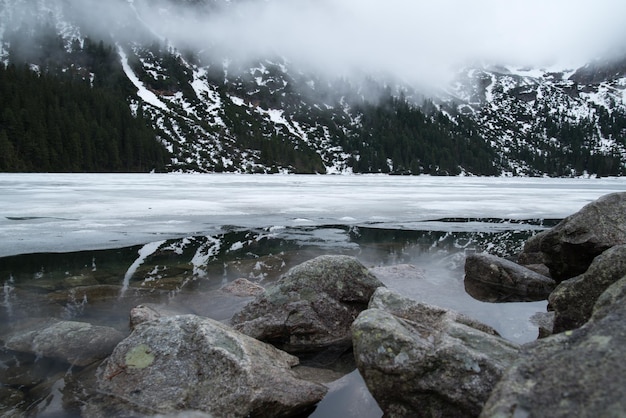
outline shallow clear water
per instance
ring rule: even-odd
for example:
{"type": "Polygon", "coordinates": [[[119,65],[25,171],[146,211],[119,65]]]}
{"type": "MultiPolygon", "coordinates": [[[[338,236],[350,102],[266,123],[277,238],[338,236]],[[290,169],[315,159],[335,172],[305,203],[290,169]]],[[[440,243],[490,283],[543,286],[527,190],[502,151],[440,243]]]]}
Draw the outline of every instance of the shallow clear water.
{"type": "MultiPolygon", "coordinates": [[[[460,311],[492,325],[505,337],[520,342],[536,339],[537,329],[527,319],[535,312],[545,310],[545,302],[494,304],[480,302],[466,294],[463,285],[463,264],[465,252],[489,249],[504,256],[519,249],[523,240],[542,228],[534,224],[509,224],[517,229],[486,233],[478,232],[415,231],[336,225],[313,227],[249,229],[230,227],[218,234],[157,241],[149,244],[113,249],[65,253],[42,253],[17,255],[0,258],[0,277],[4,278],[0,308],[0,338],[26,324],[52,317],[110,326],[127,333],[130,309],[140,304],[168,305],[171,309],[226,320],[249,299],[244,299],[238,304],[231,299],[222,300],[210,293],[241,276],[266,287],[293,266],[321,254],[351,254],[375,271],[378,267],[405,264],[414,266],[415,275],[382,279],[387,286],[413,298],[460,311]]],[[[364,416],[363,405],[370,405],[367,416],[381,416],[357,371],[332,384],[333,389],[312,416],[364,416]]],[[[64,367],[56,363],[43,367],[44,360],[30,359],[23,354],[21,362],[50,371],[42,372],[41,383],[50,377],[60,385],[58,374],[64,367]]],[[[41,417],[63,406],[57,402],[43,408],[39,400],[27,398],[36,412],[41,407],[41,417]]],[[[5,352],[5,363],[11,366],[15,353],[5,352]]]]}

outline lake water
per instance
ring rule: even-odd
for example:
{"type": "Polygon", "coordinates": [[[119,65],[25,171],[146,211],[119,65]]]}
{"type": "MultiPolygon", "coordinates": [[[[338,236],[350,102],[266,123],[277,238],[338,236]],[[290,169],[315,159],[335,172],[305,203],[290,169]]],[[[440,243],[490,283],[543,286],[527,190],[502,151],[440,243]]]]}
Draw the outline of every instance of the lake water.
{"type": "MultiPolygon", "coordinates": [[[[266,287],[292,266],[321,254],[349,254],[376,270],[398,264],[411,274],[385,278],[386,285],[416,299],[461,311],[496,328],[506,338],[522,343],[536,338],[537,328],[529,319],[534,313],[545,311],[546,302],[484,303],[466,294],[463,283],[464,255],[469,252],[485,251],[506,257],[520,250],[524,240],[607,193],[626,190],[626,178],[584,179],[368,176],[339,176],[135,174],[0,174],[0,337],[40,317],[84,321],[128,331],[128,310],[140,303],[164,304],[225,321],[238,305],[200,303],[220,287],[241,276],[266,287]]],[[[313,416],[381,416],[356,373],[352,373],[336,382],[330,394],[319,406],[313,416]]],[[[59,398],[62,379],[48,383],[49,390],[40,400],[28,396],[35,390],[23,387],[33,415],[59,414],[59,402],[42,403],[41,399],[59,398]]],[[[2,369],[12,371],[16,354],[4,350],[0,357],[2,369]]],[[[21,357],[22,367],[38,368],[41,360],[21,357]]],[[[0,373],[6,386],[11,376],[0,373]]],[[[48,376],[40,378],[35,385],[45,383],[48,376]]]]}

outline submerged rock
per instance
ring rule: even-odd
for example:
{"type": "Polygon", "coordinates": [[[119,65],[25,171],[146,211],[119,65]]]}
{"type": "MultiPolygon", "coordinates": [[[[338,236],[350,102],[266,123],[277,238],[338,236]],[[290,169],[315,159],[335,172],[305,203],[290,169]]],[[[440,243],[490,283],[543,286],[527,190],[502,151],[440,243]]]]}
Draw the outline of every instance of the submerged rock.
{"type": "MultiPolygon", "coordinates": [[[[297,379],[290,369],[298,363],[297,358],[259,341],[237,332],[217,321],[192,315],[183,315],[159,319],[139,324],[131,335],[119,344],[98,373],[98,390],[112,398],[105,407],[110,411],[116,409],[111,403],[127,403],[130,410],[134,408],[169,415],[188,410],[209,413],[217,417],[244,417],[251,416],[264,417],[287,416],[307,410],[324,396],[326,388],[320,385],[297,379]]],[[[87,409],[91,414],[102,415],[93,402],[87,409]]]]}
{"type": "Polygon", "coordinates": [[[288,352],[297,353],[323,350],[333,346],[349,347],[351,343],[350,326],[359,313],[365,308],[376,288],[384,285],[374,276],[354,257],[325,255],[293,267],[275,284],[233,316],[232,323],[236,329],[252,337],[271,343],[288,352]]]}
{"type": "Polygon", "coordinates": [[[506,369],[517,356],[518,346],[499,337],[492,328],[455,312],[410,300],[381,287],[375,293],[368,309],[360,314],[352,328],[355,358],[360,372],[373,396],[388,417],[434,417],[471,417],[479,414],[491,391],[506,369]]]}
{"type": "Polygon", "coordinates": [[[0,386],[0,415],[3,417],[19,417],[23,416],[23,412],[18,409],[25,401],[25,397],[24,393],[18,390],[8,387],[4,386],[0,386]]]}
{"type": "Polygon", "coordinates": [[[48,321],[40,324],[31,329],[19,331],[6,338],[5,347],[12,350],[64,361],[70,364],[78,366],[85,366],[95,361],[103,359],[110,354],[118,343],[126,336],[112,327],[96,326],[89,323],[70,321],[48,321]]]}
{"type": "Polygon", "coordinates": [[[184,313],[168,309],[167,306],[155,304],[141,304],[131,309],[129,316],[129,325],[131,330],[134,330],[139,324],[150,321],[156,320],[163,317],[169,317],[179,315],[184,313]]]}
{"type": "Polygon", "coordinates": [[[626,326],[626,276],[607,289],[598,300],[590,320],[580,328],[548,337],[524,346],[520,356],[498,384],[489,399],[480,417],[532,417],[536,416],[555,417],[617,417],[626,416],[626,399],[623,394],[626,383],[626,326]]]}
{"type": "Polygon", "coordinates": [[[626,274],[626,245],[620,245],[611,248],[595,258],[587,271],[580,275],[560,283],[549,298],[550,308],[555,311],[554,332],[556,333],[580,327],[589,320],[594,306],[599,296],[610,286],[626,274]]]}
{"type": "Polygon", "coordinates": [[[578,212],[566,218],[553,228],[545,232],[541,237],[540,248],[545,258],[545,263],[550,269],[552,277],[558,282],[571,278],[585,272],[595,257],[614,245],[626,244],[626,192],[620,192],[606,195],[585,206],[578,212]]]}
{"type": "Polygon", "coordinates": [[[536,272],[513,262],[490,254],[481,253],[469,255],[466,259],[465,266],[465,287],[469,294],[479,300],[499,302],[524,301],[533,301],[546,299],[555,287],[555,282],[551,279],[536,272]]]}
{"type": "Polygon", "coordinates": [[[257,296],[263,293],[265,290],[263,287],[244,278],[240,278],[221,287],[220,290],[225,293],[232,294],[232,295],[242,297],[257,296]]]}
{"type": "Polygon", "coordinates": [[[169,299],[167,303],[143,303],[130,310],[130,325],[131,331],[138,324],[159,318],[185,314],[192,314],[209,318],[220,321],[227,321],[247,304],[253,300],[254,296],[260,294],[264,291],[263,287],[244,279],[238,279],[225,285],[219,289],[205,292],[180,293],[169,299]]]}

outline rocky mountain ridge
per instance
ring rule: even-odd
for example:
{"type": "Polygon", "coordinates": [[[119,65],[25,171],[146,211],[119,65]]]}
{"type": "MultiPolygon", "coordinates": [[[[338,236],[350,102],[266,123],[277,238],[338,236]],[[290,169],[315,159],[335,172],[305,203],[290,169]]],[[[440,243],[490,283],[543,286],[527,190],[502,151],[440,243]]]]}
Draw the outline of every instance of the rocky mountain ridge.
{"type": "Polygon", "coordinates": [[[71,2],[2,0],[0,10],[0,58],[5,64],[27,62],[34,71],[68,74],[95,84],[116,72],[120,75],[114,85],[123,92],[133,114],[147,119],[170,156],[167,171],[336,173],[375,172],[406,174],[448,174],[577,176],[586,174],[621,175],[626,171],[626,67],[625,61],[597,62],[567,72],[487,66],[462,70],[451,87],[427,95],[410,86],[366,75],[360,79],[331,78],[303,70],[281,56],[241,61],[213,54],[209,44],[206,50],[193,50],[166,39],[141,16],[150,8],[158,10],[165,21],[174,6],[206,14],[238,2],[218,1],[197,1],[148,3],[141,0],[118,1],[114,9],[93,4],[90,11],[71,2]],[[110,62],[107,71],[95,67],[93,57],[99,53],[110,62]],[[87,40],[101,49],[87,50],[87,40]]]}

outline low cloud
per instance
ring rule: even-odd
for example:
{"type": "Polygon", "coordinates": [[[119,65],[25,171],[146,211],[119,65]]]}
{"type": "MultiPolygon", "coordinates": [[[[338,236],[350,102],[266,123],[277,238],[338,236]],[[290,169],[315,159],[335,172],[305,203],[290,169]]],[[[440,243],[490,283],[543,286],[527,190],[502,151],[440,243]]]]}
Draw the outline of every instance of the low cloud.
{"type": "Polygon", "coordinates": [[[388,74],[413,82],[434,82],[444,79],[458,67],[476,62],[506,64],[521,66],[574,66],[607,54],[626,52],[626,3],[612,0],[597,0],[593,2],[550,0],[516,0],[504,2],[499,0],[442,0],[435,2],[419,2],[404,0],[258,0],[233,2],[227,8],[202,15],[189,15],[173,4],[161,3],[160,7],[141,8],[140,2],[136,2],[146,21],[170,40],[238,58],[256,58],[274,54],[284,56],[296,64],[335,74],[358,72],[388,74]]]}
{"type": "MultiPolygon", "coordinates": [[[[191,0],[64,0],[65,10],[85,25],[101,32],[112,31],[117,38],[135,38],[139,31],[125,32],[120,27],[136,26],[137,15],[150,31],[182,48],[191,48],[224,57],[241,60],[277,56],[285,57],[298,67],[315,70],[333,76],[349,76],[355,73],[388,75],[413,83],[428,85],[446,80],[458,67],[475,63],[505,64],[529,66],[575,67],[597,57],[626,53],[626,3],[613,0],[596,0],[592,2],[556,0],[444,0],[432,1],[396,0],[191,0]],[[191,3],[203,3],[204,13],[192,7],[191,3]]],[[[30,4],[31,0],[1,0],[0,3],[30,4]]]]}

